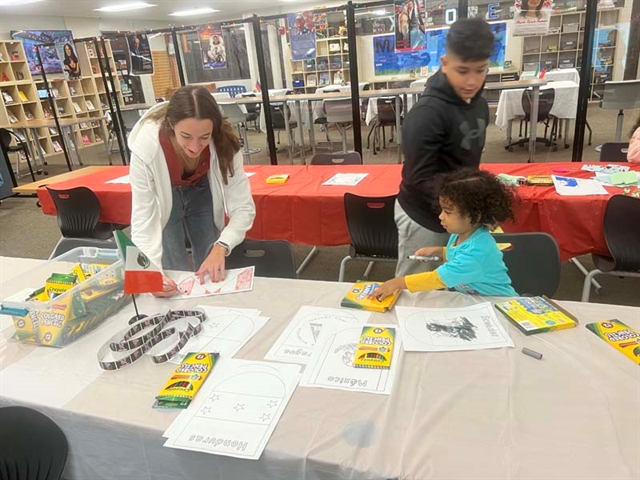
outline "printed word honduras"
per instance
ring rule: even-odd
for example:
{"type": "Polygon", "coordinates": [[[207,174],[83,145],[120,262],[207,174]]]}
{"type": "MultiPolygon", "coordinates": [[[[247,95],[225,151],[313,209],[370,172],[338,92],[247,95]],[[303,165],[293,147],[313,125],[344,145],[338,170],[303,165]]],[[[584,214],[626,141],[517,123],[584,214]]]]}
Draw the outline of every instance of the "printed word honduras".
{"type": "Polygon", "coordinates": [[[122,231],[115,231],[115,237],[125,263],[124,294],[148,293],[162,291],[163,285],[163,276],[160,270],[122,231]]]}

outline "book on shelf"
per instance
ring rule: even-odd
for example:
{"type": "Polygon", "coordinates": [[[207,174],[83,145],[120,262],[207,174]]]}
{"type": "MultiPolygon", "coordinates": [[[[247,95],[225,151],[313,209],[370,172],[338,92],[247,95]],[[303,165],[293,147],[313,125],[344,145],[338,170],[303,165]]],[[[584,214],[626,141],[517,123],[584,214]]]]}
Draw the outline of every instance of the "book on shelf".
{"type": "Polygon", "coordinates": [[[74,96],[77,94],[77,90],[73,87],[71,86],[69,87],[70,93],[73,97],[74,96]]]}
{"type": "Polygon", "coordinates": [[[90,139],[88,135],[84,134],[83,136],[82,134],[82,141],[84,145],[90,145],[91,143],[90,139]]]}
{"type": "Polygon", "coordinates": [[[10,53],[12,61],[17,61],[21,60],[19,50],[12,50],[10,53]]]}
{"type": "Polygon", "coordinates": [[[322,86],[326,86],[330,84],[330,78],[329,73],[323,72],[325,73],[319,73],[319,85],[322,86]]]}
{"type": "Polygon", "coordinates": [[[89,128],[87,123],[86,122],[82,122],[79,124],[81,129],[87,129],[89,128]]]}
{"type": "Polygon", "coordinates": [[[514,325],[525,335],[529,335],[570,328],[577,326],[579,322],[576,318],[557,304],[545,296],[539,297],[521,297],[507,301],[495,303],[495,307],[514,325]]]}
{"type": "Polygon", "coordinates": [[[80,106],[77,102],[73,102],[73,106],[76,113],[83,113],[83,112],[80,106]]]}
{"type": "Polygon", "coordinates": [[[0,76],[0,81],[3,82],[10,82],[10,78],[9,77],[6,73],[7,72],[2,72],[0,76]]]}
{"type": "Polygon", "coordinates": [[[43,114],[45,119],[53,118],[52,117],[52,113],[48,105],[43,105],[43,114]]]}
{"type": "Polygon", "coordinates": [[[18,93],[19,96],[21,101],[24,102],[28,102],[29,100],[27,96],[23,91],[19,90],[18,93]]]}
{"type": "Polygon", "coordinates": [[[49,127],[48,130],[51,135],[57,135],[58,133],[56,129],[52,127],[49,127]]]}
{"type": "Polygon", "coordinates": [[[86,100],[85,103],[88,110],[95,110],[95,108],[93,104],[90,100],[86,100]]]}
{"type": "Polygon", "coordinates": [[[52,91],[53,95],[55,98],[59,98],[60,96],[59,90],[55,88],[53,88],[52,91]]]}
{"type": "Polygon", "coordinates": [[[19,70],[17,71],[15,71],[15,76],[18,81],[24,80],[25,77],[23,72],[19,70]]]}
{"type": "Polygon", "coordinates": [[[19,122],[19,120],[11,111],[7,111],[7,115],[10,123],[14,124],[19,122]]]}
{"type": "Polygon", "coordinates": [[[102,140],[101,136],[99,134],[95,134],[94,136],[95,138],[95,142],[101,142],[102,140]]]}
{"type": "Polygon", "coordinates": [[[29,111],[25,111],[25,116],[28,121],[36,120],[33,114],[29,111]]]}
{"type": "Polygon", "coordinates": [[[2,91],[2,96],[4,100],[5,104],[11,104],[15,103],[14,99],[13,98],[8,92],[4,91],[2,91]]]}
{"type": "Polygon", "coordinates": [[[54,151],[57,152],[61,152],[62,150],[62,148],[60,144],[57,140],[54,140],[52,143],[54,151]]]}

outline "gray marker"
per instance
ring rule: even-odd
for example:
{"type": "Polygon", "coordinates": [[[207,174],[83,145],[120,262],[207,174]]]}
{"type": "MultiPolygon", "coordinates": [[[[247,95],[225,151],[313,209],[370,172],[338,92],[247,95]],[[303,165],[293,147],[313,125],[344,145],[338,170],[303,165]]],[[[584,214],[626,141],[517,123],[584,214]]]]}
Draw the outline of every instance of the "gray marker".
{"type": "Polygon", "coordinates": [[[439,261],[441,260],[439,256],[422,256],[410,255],[406,258],[410,260],[423,261],[439,261]]]}
{"type": "Polygon", "coordinates": [[[539,360],[542,359],[543,355],[540,353],[530,349],[523,347],[522,349],[522,353],[526,355],[530,356],[539,360]]]}

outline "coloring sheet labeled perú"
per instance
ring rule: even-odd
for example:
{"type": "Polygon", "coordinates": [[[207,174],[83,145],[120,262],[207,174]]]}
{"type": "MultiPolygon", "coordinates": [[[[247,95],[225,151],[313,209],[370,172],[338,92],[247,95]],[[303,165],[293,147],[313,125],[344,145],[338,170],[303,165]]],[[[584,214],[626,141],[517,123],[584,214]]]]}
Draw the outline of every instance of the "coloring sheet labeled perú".
{"type": "Polygon", "coordinates": [[[259,459],[286,407],[300,379],[300,365],[263,362],[224,358],[215,365],[207,381],[187,410],[177,417],[164,435],[167,439],[164,445],[168,447],[254,460],[259,459]]]}
{"type": "Polygon", "coordinates": [[[302,306],[264,358],[268,360],[306,364],[311,356],[317,339],[325,323],[341,323],[353,325],[362,325],[370,319],[370,313],[365,311],[306,306],[302,306]]]}
{"type": "Polygon", "coordinates": [[[486,349],[509,347],[514,347],[512,340],[498,319],[492,304],[485,302],[467,307],[457,308],[423,308],[396,306],[396,312],[400,329],[404,343],[404,351],[416,351],[427,352],[486,349]]]}
{"type": "Polygon", "coordinates": [[[380,394],[390,394],[396,373],[399,367],[402,344],[401,336],[396,333],[393,349],[391,364],[389,369],[381,369],[354,367],[353,362],[359,340],[363,329],[362,325],[328,323],[323,330],[318,339],[316,347],[306,367],[299,386],[326,388],[380,394]]]}
{"type": "Polygon", "coordinates": [[[253,289],[254,272],[255,266],[243,268],[227,270],[225,280],[218,282],[213,282],[208,279],[202,284],[194,273],[188,273],[181,275],[177,282],[179,294],[169,298],[182,300],[190,298],[250,291],[253,289]]]}
{"type": "Polygon", "coordinates": [[[202,331],[196,336],[191,338],[178,354],[173,357],[170,361],[177,364],[181,363],[188,352],[218,352],[221,357],[233,357],[267,322],[270,318],[261,316],[259,310],[249,309],[218,307],[201,305],[195,308],[204,310],[206,314],[206,319],[202,326],[202,331]]]}

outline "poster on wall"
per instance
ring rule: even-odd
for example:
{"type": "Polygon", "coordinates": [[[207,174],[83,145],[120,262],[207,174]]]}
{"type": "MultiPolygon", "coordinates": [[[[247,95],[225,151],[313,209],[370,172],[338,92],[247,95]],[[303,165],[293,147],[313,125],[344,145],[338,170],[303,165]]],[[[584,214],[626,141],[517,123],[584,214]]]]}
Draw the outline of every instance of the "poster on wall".
{"type": "Polygon", "coordinates": [[[227,67],[227,54],[222,31],[221,25],[217,24],[202,25],[198,30],[198,34],[203,58],[203,69],[218,69],[227,67]]]}
{"type": "Polygon", "coordinates": [[[64,74],[66,80],[77,80],[82,78],[81,70],[75,47],[73,41],[70,42],[56,43],[55,48],[59,59],[61,59],[64,74]]]}
{"type": "Polygon", "coordinates": [[[426,49],[425,38],[425,27],[423,15],[424,6],[422,0],[394,0],[396,28],[395,31],[395,48],[397,52],[404,52],[422,50],[426,49]]]}
{"type": "MultiPolygon", "coordinates": [[[[42,70],[36,56],[35,46],[47,43],[64,44],[69,43],[73,46],[73,36],[71,31],[67,30],[22,30],[11,32],[12,38],[23,42],[25,53],[31,75],[42,75],[42,70]]],[[[47,74],[59,73],[63,73],[63,66],[61,60],[62,56],[59,57],[55,46],[40,47],[40,52],[44,69],[47,74]]]]}
{"type": "Polygon", "coordinates": [[[529,36],[546,35],[549,31],[552,2],[552,0],[515,0],[514,20],[513,29],[513,36],[529,36]]]}
{"type": "Polygon", "coordinates": [[[291,52],[291,58],[294,60],[302,60],[315,58],[316,54],[316,45],[315,22],[314,13],[310,11],[306,11],[300,13],[288,14],[287,21],[289,31],[291,52]]]}
{"type": "Polygon", "coordinates": [[[148,39],[146,34],[138,33],[127,35],[127,40],[129,48],[130,61],[129,62],[131,75],[152,75],[154,72],[153,62],[148,39]]]}

